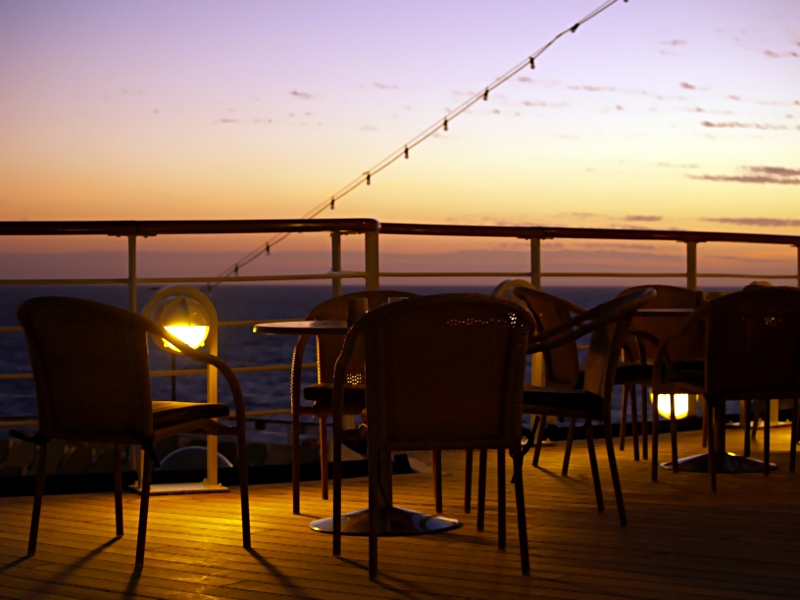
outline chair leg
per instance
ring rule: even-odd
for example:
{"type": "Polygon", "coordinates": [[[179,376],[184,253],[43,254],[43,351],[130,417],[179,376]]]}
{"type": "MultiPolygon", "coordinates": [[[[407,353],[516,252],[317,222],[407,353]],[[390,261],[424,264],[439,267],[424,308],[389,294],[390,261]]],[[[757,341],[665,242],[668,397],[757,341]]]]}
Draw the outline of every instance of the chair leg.
{"type": "Polygon", "coordinates": [[[506,547],[506,492],[505,469],[505,450],[501,448],[497,450],[497,484],[498,518],[498,548],[503,551],[506,547]]]}
{"type": "Polygon", "coordinates": [[[369,572],[369,580],[376,580],[378,572],[378,537],[379,515],[379,493],[378,489],[379,473],[379,453],[374,449],[369,449],[369,462],[368,467],[369,473],[368,496],[369,528],[369,550],[368,554],[369,572]]]}
{"type": "Polygon", "coordinates": [[[573,416],[570,420],[564,454],[562,469],[562,476],[567,478],[568,474],[569,464],[571,455],[571,451],[574,439],[575,429],[575,419],[573,416]]]}
{"type": "Polygon", "coordinates": [[[524,575],[530,575],[530,567],[528,543],[523,484],[522,479],[523,475],[522,470],[522,457],[516,454],[513,459],[513,464],[515,488],[515,494],[520,554],[522,571],[524,575]]]}
{"type": "Polygon", "coordinates": [[[639,436],[638,429],[639,429],[636,398],[636,385],[630,385],[630,396],[631,394],[630,402],[631,420],[633,444],[634,448],[634,461],[640,461],[639,443],[639,436]]]}
{"type": "Polygon", "coordinates": [[[670,429],[672,464],[672,471],[676,474],[679,470],[678,455],[678,451],[677,447],[678,443],[677,438],[677,421],[675,415],[674,396],[670,393],[670,429]]]}
{"type": "Polygon", "coordinates": [[[605,421],[605,434],[609,465],[611,473],[613,486],[617,503],[620,525],[625,526],[627,522],[619,474],[615,457],[612,426],[610,421],[605,421]]]}
{"type": "Polygon", "coordinates": [[[45,484],[47,451],[47,442],[39,447],[39,455],[35,494],[31,520],[28,549],[27,556],[33,556],[36,551],[40,516],[45,484]]]}
{"type": "MultiPolygon", "coordinates": [[[[659,450],[658,446],[659,442],[659,415],[655,403],[652,408],[651,419],[652,448],[651,465],[651,479],[654,483],[658,481],[658,469],[659,465],[658,460],[659,454],[659,450]]],[[[704,417],[706,411],[704,409],[704,417]]]]}
{"type": "Polygon", "coordinates": [[[300,514],[300,468],[301,464],[300,451],[300,424],[299,415],[293,411],[292,414],[292,492],[293,502],[293,514],[300,514]]]}
{"type": "Polygon", "coordinates": [[[642,393],[641,397],[641,401],[642,445],[642,457],[644,461],[648,460],[648,440],[647,425],[648,421],[647,414],[647,386],[641,386],[642,393]]]}
{"type": "Polygon", "coordinates": [[[249,499],[249,464],[248,460],[245,433],[240,433],[237,438],[237,451],[239,467],[239,479],[242,525],[243,548],[247,549],[251,549],[251,533],[250,522],[249,499]]]}
{"type": "Polygon", "coordinates": [[[479,452],[479,463],[478,486],[478,506],[477,529],[479,531],[484,531],[485,513],[486,479],[487,463],[487,450],[482,448],[479,452]]]}
{"type": "Polygon", "coordinates": [[[443,511],[442,490],[441,452],[440,450],[434,450],[431,452],[432,456],[432,475],[434,488],[435,504],[435,512],[440,515],[443,511]]]}
{"type": "Polygon", "coordinates": [[[769,477],[770,469],[770,424],[769,405],[768,401],[764,401],[765,406],[764,431],[764,475],[769,477]]]}
{"type": "Polygon", "coordinates": [[[113,456],[114,462],[114,469],[113,473],[114,479],[115,510],[116,530],[116,536],[121,538],[124,534],[122,500],[121,452],[119,444],[114,444],[113,456]]]}
{"type": "Polygon", "coordinates": [[[744,457],[751,457],[751,440],[750,435],[752,414],[751,402],[749,399],[742,402],[744,409],[744,416],[740,415],[740,421],[744,420],[744,427],[745,431],[744,436],[744,457]]]}
{"type": "Polygon", "coordinates": [[[544,441],[545,432],[547,421],[547,414],[542,414],[537,433],[536,443],[535,443],[533,460],[532,462],[533,466],[538,466],[539,458],[543,441],[544,441]]]}
{"type": "Polygon", "coordinates": [[[341,552],[341,438],[341,426],[334,415],[333,420],[333,483],[333,555],[338,556],[341,552]]]}
{"type": "Polygon", "coordinates": [[[702,447],[707,449],[708,443],[708,433],[709,429],[707,423],[708,416],[707,413],[707,406],[705,406],[703,410],[702,419],[702,426],[701,424],[702,432],[702,447]]]}
{"type": "Polygon", "coordinates": [[[796,449],[798,438],[798,399],[796,396],[793,400],[791,429],[790,448],[790,471],[795,472],[796,454],[796,449]]]}
{"type": "Polygon", "coordinates": [[[715,453],[715,409],[710,402],[706,401],[705,409],[704,412],[708,412],[707,425],[707,429],[709,470],[711,481],[712,492],[716,493],[716,471],[717,463],[715,453]]]}
{"type": "Polygon", "coordinates": [[[137,566],[142,566],[144,561],[144,553],[145,547],[151,483],[153,467],[152,459],[149,453],[144,453],[144,458],[142,474],[140,510],[135,564],[137,566]]]}
{"type": "Polygon", "coordinates": [[[623,385],[623,389],[621,401],[620,416],[620,434],[619,447],[620,451],[624,451],[626,435],[627,433],[627,406],[629,386],[627,385],[623,385]]]}
{"type": "Polygon", "coordinates": [[[319,431],[320,453],[320,468],[321,490],[322,500],[328,500],[328,462],[329,464],[327,437],[327,418],[324,414],[319,417],[319,431]]]}
{"type": "Polygon", "coordinates": [[[585,426],[587,445],[589,456],[597,504],[599,513],[604,511],[604,504],[598,467],[595,449],[591,419],[586,418],[585,426]]]}
{"type": "Polygon", "coordinates": [[[468,515],[471,511],[472,474],[473,470],[473,451],[471,450],[466,450],[465,463],[465,477],[464,500],[464,512],[468,515]]]}

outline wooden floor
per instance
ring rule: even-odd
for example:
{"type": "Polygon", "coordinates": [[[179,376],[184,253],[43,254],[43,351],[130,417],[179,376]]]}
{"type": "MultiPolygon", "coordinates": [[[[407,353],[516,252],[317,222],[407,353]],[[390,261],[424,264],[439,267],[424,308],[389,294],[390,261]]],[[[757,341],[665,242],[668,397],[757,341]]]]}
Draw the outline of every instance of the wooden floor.
{"type": "MultiPolygon", "coordinates": [[[[112,494],[65,495],[45,497],[37,556],[25,559],[31,498],[0,498],[0,598],[270,598],[512,598],[533,596],[545,598],[737,598],[798,597],[800,587],[800,476],[788,472],[788,428],[772,430],[773,458],[780,468],[766,479],[762,474],[720,476],[717,495],[711,493],[708,475],[661,471],[659,483],[650,482],[649,463],[633,461],[630,447],[618,454],[629,521],[627,528],[619,527],[604,451],[598,447],[606,501],[606,513],[597,514],[584,442],[576,442],[569,478],[559,475],[563,443],[543,449],[541,468],[535,469],[526,460],[525,483],[532,572],[527,578],[520,573],[512,488],[509,484],[508,549],[500,552],[496,546],[496,476],[490,459],[487,531],[477,533],[475,513],[463,513],[463,453],[444,454],[445,515],[461,519],[465,526],[449,533],[380,540],[380,576],[376,583],[369,582],[366,570],[367,539],[346,537],[341,558],[331,556],[331,537],[308,529],[310,519],[330,515],[330,504],[319,499],[318,483],[310,482],[303,487],[303,516],[291,515],[291,485],[263,485],[252,487],[253,552],[240,548],[238,493],[152,498],[145,568],[138,574],[132,569],[139,498],[131,492],[125,495],[126,536],[115,541],[112,494]]],[[[395,477],[395,504],[428,512],[433,510],[428,456],[414,454],[419,473],[395,477]]],[[[365,479],[350,479],[344,485],[345,511],[366,506],[365,479]]],[[[680,434],[680,455],[700,451],[698,432],[680,434]]],[[[729,450],[741,448],[742,431],[728,431],[729,450]]],[[[669,453],[669,436],[661,435],[662,459],[669,453]]],[[[754,445],[754,456],[760,456],[760,444],[754,445]]]]}

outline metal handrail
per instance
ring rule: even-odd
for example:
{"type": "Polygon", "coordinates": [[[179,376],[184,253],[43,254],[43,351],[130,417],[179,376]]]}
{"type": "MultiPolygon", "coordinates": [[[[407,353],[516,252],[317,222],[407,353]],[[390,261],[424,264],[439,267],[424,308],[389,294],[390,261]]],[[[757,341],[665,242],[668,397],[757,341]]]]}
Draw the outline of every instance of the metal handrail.
{"type": "MultiPolygon", "coordinates": [[[[331,280],[333,296],[341,294],[343,279],[364,278],[367,289],[377,289],[380,277],[529,277],[534,284],[540,285],[542,277],[565,278],[583,277],[626,278],[686,278],[688,289],[696,289],[698,278],[768,279],[800,279],[800,236],[694,231],[650,230],[589,228],[381,223],[374,219],[323,219],[315,220],[100,221],[0,222],[0,236],[104,235],[128,238],[128,278],[13,279],[0,280],[0,285],[20,285],[123,284],[129,286],[129,305],[136,308],[136,286],[142,284],[185,283],[214,283],[230,281],[230,277],[138,277],[136,270],[136,240],[140,237],[171,235],[331,232],[332,268],[329,272],[297,275],[236,276],[236,282],[331,280]],[[380,272],[379,267],[379,235],[403,235],[498,238],[513,238],[529,240],[531,247],[531,267],[529,271],[423,272],[380,272]],[[653,273],[583,272],[549,272],[541,270],[541,241],[549,239],[570,239],[672,241],[686,244],[686,271],[653,273]],[[749,243],[793,246],[798,248],[798,273],[777,275],[721,273],[700,273],[697,269],[697,244],[706,242],[749,243]],[[341,264],[341,235],[365,234],[365,271],[343,271],[341,264]]],[[[290,369],[289,364],[234,367],[234,372],[278,371],[290,369]]],[[[154,376],[205,374],[205,369],[153,371],[154,376]]],[[[248,417],[287,414],[288,408],[247,412],[248,417]]],[[[247,326],[262,321],[257,320],[220,322],[221,327],[247,326]]],[[[0,374],[0,380],[31,379],[30,373],[0,374]]],[[[1,326],[0,333],[20,332],[19,326],[1,326]]],[[[316,368],[316,363],[304,364],[304,368],[316,368]]],[[[0,427],[11,426],[5,420],[0,427]]]]}

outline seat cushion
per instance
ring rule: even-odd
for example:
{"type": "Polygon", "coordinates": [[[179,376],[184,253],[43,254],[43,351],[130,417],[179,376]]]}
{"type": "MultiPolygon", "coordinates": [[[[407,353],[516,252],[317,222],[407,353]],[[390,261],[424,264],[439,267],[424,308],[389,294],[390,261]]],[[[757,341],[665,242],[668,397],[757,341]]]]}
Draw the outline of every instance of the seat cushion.
{"type": "MultiPolygon", "coordinates": [[[[315,402],[310,409],[322,412],[331,411],[333,384],[323,383],[306,386],[304,390],[304,398],[315,402]]],[[[344,409],[346,413],[359,414],[362,410],[366,408],[366,386],[363,384],[346,385],[344,389],[344,409]]]]}
{"type": "Polygon", "coordinates": [[[530,413],[545,413],[553,415],[576,416],[584,416],[596,420],[603,419],[603,398],[585,390],[531,386],[525,385],[523,393],[523,403],[524,411],[530,413]]]}
{"type": "Polygon", "coordinates": [[[229,415],[229,409],[227,405],[223,404],[217,404],[171,401],[152,401],[152,407],[154,428],[157,429],[195,420],[200,419],[206,419],[224,417],[229,415]]]}

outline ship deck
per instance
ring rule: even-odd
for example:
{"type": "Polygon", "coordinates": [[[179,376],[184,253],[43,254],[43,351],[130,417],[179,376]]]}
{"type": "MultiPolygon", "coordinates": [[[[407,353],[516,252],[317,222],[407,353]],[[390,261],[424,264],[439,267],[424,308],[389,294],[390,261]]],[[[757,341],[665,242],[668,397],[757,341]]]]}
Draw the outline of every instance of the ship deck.
{"type": "MultiPolygon", "coordinates": [[[[444,514],[462,520],[465,526],[448,533],[380,540],[380,576],[374,584],[367,579],[367,539],[346,536],[341,557],[331,556],[331,537],[308,529],[310,519],[331,515],[330,503],[319,499],[319,482],[306,482],[303,487],[303,515],[291,515],[291,484],[252,486],[253,551],[240,547],[238,493],[152,497],[145,566],[139,574],[133,569],[139,497],[131,492],[124,495],[126,535],[115,541],[112,493],[45,496],[37,556],[24,559],[32,501],[31,497],[0,497],[0,598],[219,598],[242,599],[273,597],[314,598],[514,598],[532,596],[547,598],[733,598],[796,597],[800,590],[800,546],[798,542],[800,475],[788,470],[789,428],[775,428],[772,433],[772,458],[780,467],[768,477],[758,474],[719,476],[717,494],[711,493],[708,474],[661,472],[659,483],[651,483],[649,461],[634,462],[630,445],[618,455],[629,522],[625,529],[619,526],[603,448],[598,446],[607,512],[597,514],[585,444],[577,440],[568,479],[559,475],[564,443],[543,449],[539,469],[526,460],[525,484],[531,565],[529,578],[520,573],[512,488],[508,488],[508,550],[496,548],[496,476],[490,456],[486,532],[476,532],[476,512],[463,514],[464,453],[444,453],[444,514]]],[[[431,513],[433,500],[428,454],[412,454],[419,472],[394,477],[395,504],[431,513]]],[[[345,479],[343,511],[366,507],[366,479],[345,479]]],[[[680,433],[680,456],[700,452],[700,432],[680,433]]],[[[729,450],[741,451],[743,431],[729,430],[729,450]]],[[[669,435],[661,435],[661,458],[669,454],[669,435]]],[[[761,433],[752,453],[760,457],[761,433]]]]}

